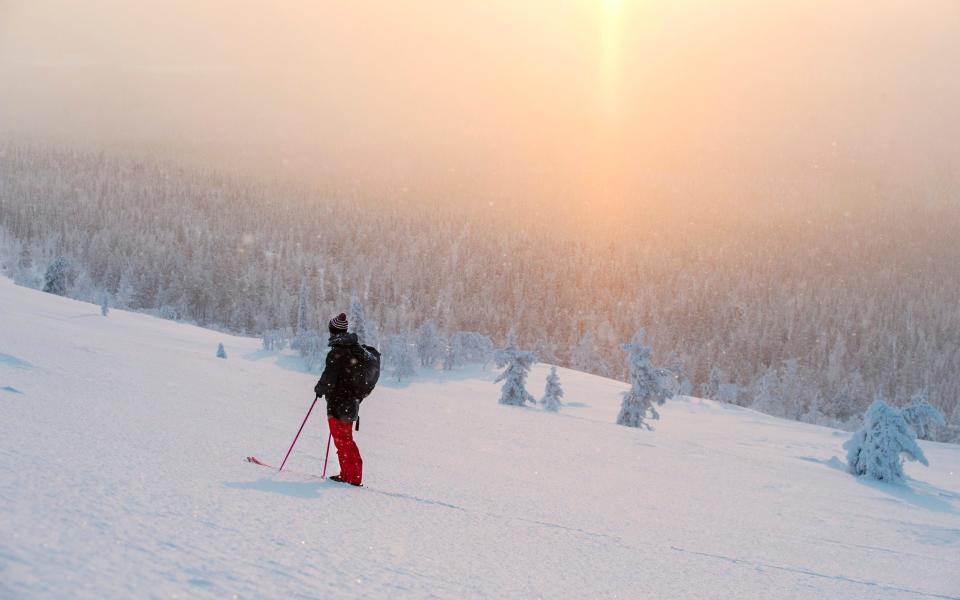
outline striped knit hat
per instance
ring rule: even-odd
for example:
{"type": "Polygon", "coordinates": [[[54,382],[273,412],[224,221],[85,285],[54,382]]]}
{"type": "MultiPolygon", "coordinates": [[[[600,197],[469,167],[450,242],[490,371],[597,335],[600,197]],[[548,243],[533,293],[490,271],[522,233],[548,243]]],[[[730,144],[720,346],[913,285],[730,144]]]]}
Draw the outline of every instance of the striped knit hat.
{"type": "Polygon", "coordinates": [[[329,327],[332,333],[335,330],[342,332],[346,332],[348,328],[348,323],[347,316],[345,313],[341,313],[329,321],[329,327]]]}

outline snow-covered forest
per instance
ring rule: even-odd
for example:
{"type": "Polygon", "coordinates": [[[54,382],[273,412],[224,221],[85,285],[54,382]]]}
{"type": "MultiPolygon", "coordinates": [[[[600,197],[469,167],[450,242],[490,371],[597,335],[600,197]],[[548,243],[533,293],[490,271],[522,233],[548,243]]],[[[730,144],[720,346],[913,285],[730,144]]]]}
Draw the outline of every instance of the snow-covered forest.
{"type": "Polygon", "coordinates": [[[518,214],[508,206],[463,208],[440,202],[404,203],[387,198],[357,198],[343,190],[323,190],[178,166],[164,160],[119,158],[26,146],[0,146],[0,259],[6,272],[20,283],[41,288],[48,267],[61,256],[69,260],[68,296],[151,313],[242,334],[259,335],[271,330],[294,332],[300,322],[320,330],[331,315],[348,309],[355,295],[380,338],[414,331],[430,319],[444,336],[476,330],[501,345],[512,328],[522,348],[535,351],[540,361],[627,379],[621,344],[645,327],[656,364],[678,374],[689,392],[757,408],[778,416],[853,427],[877,395],[900,407],[919,391],[955,425],[933,433],[942,438],[956,434],[960,393],[960,246],[960,202],[942,185],[927,190],[879,189],[868,199],[805,203],[788,181],[768,192],[791,201],[758,203],[737,212],[714,209],[695,218],[637,213],[617,234],[604,238],[579,236],[545,211],[518,214]],[[303,282],[311,299],[302,315],[298,300],[303,282]]]}

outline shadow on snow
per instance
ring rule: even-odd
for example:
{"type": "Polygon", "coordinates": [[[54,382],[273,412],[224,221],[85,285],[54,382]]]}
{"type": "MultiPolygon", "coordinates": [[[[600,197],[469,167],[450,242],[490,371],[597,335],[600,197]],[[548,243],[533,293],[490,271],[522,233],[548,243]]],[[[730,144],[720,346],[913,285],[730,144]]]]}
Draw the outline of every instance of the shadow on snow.
{"type": "MultiPolygon", "coordinates": [[[[960,515],[959,511],[950,500],[960,500],[960,494],[940,488],[931,484],[907,477],[907,482],[900,484],[874,480],[864,477],[855,477],[856,481],[860,484],[871,488],[891,497],[893,502],[900,502],[932,511],[960,515]]],[[[826,460],[808,456],[802,456],[797,459],[824,465],[847,474],[847,465],[835,455],[826,460]]]]}
{"type": "Polygon", "coordinates": [[[223,487],[234,489],[247,489],[284,495],[292,497],[312,499],[321,497],[322,490],[332,488],[331,484],[323,480],[309,481],[281,481],[265,478],[250,482],[225,482],[223,487]]]}

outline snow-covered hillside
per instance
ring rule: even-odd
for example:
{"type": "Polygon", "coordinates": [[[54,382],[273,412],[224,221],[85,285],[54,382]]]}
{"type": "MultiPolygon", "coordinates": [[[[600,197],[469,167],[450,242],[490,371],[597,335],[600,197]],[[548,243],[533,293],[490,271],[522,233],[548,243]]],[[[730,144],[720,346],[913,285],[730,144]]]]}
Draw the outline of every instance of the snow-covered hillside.
{"type": "MultiPolygon", "coordinates": [[[[297,358],[262,352],[259,342],[120,311],[101,317],[98,307],[29,290],[0,279],[0,598],[254,597],[635,598],[891,598],[960,596],[960,447],[923,442],[931,468],[909,463],[907,487],[861,481],[844,472],[842,443],[850,434],[768,417],[752,411],[694,399],[669,401],[652,433],[614,425],[623,383],[560,369],[567,405],[559,414],[498,405],[492,370],[422,375],[407,385],[387,381],[364,403],[358,440],[365,462],[363,490],[319,479],[327,431],[322,409],[311,417],[283,475],[243,462],[250,453],[272,462],[280,461],[312,399],[315,376],[299,371],[297,358]],[[221,341],[230,358],[214,357],[221,341]]],[[[547,370],[542,364],[532,373],[530,391],[540,396],[547,370]]]]}

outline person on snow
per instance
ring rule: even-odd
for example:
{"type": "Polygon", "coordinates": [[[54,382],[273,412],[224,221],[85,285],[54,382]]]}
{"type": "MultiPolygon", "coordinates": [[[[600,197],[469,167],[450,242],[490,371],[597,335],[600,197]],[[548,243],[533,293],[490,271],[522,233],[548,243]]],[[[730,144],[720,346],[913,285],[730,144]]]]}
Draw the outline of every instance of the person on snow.
{"type": "Polygon", "coordinates": [[[355,333],[348,333],[348,323],[346,314],[341,313],[329,321],[330,337],[328,343],[330,349],[326,358],[325,368],[315,388],[316,395],[326,397],[329,428],[334,441],[340,466],[340,475],[330,476],[332,480],[358,486],[362,485],[362,459],[352,435],[353,423],[358,420],[359,405],[361,400],[354,387],[354,369],[360,368],[363,350],[355,333]]]}

